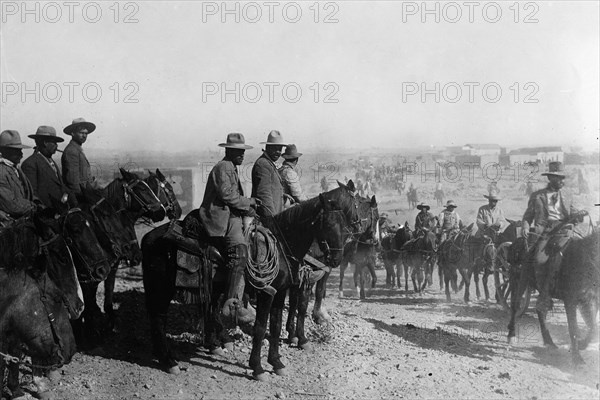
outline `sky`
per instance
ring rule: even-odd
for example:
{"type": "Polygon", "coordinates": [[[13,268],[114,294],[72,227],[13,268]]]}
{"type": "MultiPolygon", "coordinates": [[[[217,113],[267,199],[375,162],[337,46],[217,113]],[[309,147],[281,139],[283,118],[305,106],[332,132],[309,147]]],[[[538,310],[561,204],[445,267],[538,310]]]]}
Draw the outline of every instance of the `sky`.
{"type": "Polygon", "coordinates": [[[440,146],[455,146],[470,143],[497,143],[504,146],[570,145],[598,151],[600,97],[599,34],[599,1],[477,2],[396,1],[268,2],[135,1],[129,2],[37,2],[3,1],[1,27],[1,81],[0,128],[18,130],[24,139],[40,125],[52,125],[60,131],[78,116],[98,125],[84,146],[95,149],[176,151],[214,149],[231,132],[242,132],[248,143],[258,148],[272,128],[280,131],[286,141],[297,144],[299,149],[440,146]]]}

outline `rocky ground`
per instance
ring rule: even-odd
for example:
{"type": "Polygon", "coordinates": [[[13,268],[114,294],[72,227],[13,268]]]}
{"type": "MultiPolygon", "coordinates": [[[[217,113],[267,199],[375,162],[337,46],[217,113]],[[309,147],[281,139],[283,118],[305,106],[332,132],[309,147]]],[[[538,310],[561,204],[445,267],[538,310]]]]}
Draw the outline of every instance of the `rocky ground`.
{"type": "MultiPolygon", "coordinates": [[[[117,285],[116,300],[119,306],[118,332],[101,348],[91,353],[77,353],[70,364],[64,367],[61,382],[52,385],[51,395],[56,399],[355,399],[403,398],[412,399],[458,398],[597,399],[599,394],[599,354],[597,341],[581,353],[587,364],[579,369],[572,368],[565,315],[561,304],[549,316],[549,329],[560,349],[552,351],[543,348],[536,318],[531,310],[519,320],[517,342],[511,348],[506,345],[507,314],[497,305],[478,300],[466,306],[458,295],[449,304],[435,282],[423,295],[378,286],[370,292],[365,300],[359,300],[351,287],[351,277],[346,274],[345,298],[338,298],[338,271],[334,271],[328,285],[326,303],[332,323],[325,327],[315,326],[309,318],[308,329],[313,348],[307,352],[283,343],[281,351],[289,375],[282,377],[270,373],[268,382],[253,381],[248,366],[250,337],[246,335],[239,339],[233,351],[223,357],[211,356],[197,345],[195,327],[197,318],[194,306],[172,305],[168,331],[171,343],[181,361],[182,372],[176,376],[162,372],[152,358],[139,268],[120,270],[117,285]]],[[[385,281],[384,270],[378,270],[379,282],[385,281]]]]}

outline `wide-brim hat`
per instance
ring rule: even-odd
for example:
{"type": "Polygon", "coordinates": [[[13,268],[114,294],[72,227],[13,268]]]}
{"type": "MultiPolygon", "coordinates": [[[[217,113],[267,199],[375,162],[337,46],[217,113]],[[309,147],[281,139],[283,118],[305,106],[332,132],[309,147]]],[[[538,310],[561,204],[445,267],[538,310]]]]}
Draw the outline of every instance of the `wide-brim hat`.
{"type": "Polygon", "coordinates": [[[88,134],[92,133],[96,128],[95,124],[92,123],[87,121],[83,118],[75,118],[72,122],[72,124],[64,128],[63,131],[65,134],[69,135],[83,127],[88,130],[88,134]]]}
{"type": "Polygon", "coordinates": [[[48,126],[39,126],[35,134],[28,135],[29,138],[35,139],[39,139],[50,140],[56,142],[63,142],[65,139],[58,137],[55,128],[48,126]]]}
{"type": "Polygon", "coordinates": [[[492,194],[488,195],[482,195],[489,200],[497,201],[502,200],[502,198],[495,194],[492,194]]]}
{"type": "Polygon", "coordinates": [[[455,200],[448,200],[446,204],[446,208],[451,207],[457,208],[458,207],[454,201],[455,200]]]}
{"type": "Polygon", "coordinates": [[[239,133],[231,133],[227,135],[226,143],[221,143],[217,146],[221,147],[239,149],[252,149],[253,147],[245,144],[245,139],[243,134],[239,133]]]}
{"type": "Polygon", "coordinates": [[[564,178],[566,177],[566,171],[565,171],[563,163],[558,161],[554,161],[549,163],[548,167],[548,171],[541,174],[543,176],[556,176],[564,178]]]}
{"type": "Polygon", "coordinates": [[[421,202],[416,208],[420,210],[424,208],[427,208],[429,210],[431,207],[425,202],[421,202]]]}
{"type": "Polygon", "coordinates": [[[0,148],[4,147],[5,148],[28,149],[32,147],[25,145],[22,144],[19,132],[15,130],[5,130],[0,133],[0,148]]]}
{"type": "Polygon", "coordinates": [[[298,152],[295,144],[290,144],[288,145],[287,145],[285,150],[283,154],[280,156],[286,159],[292,159],[299,158],[303,154],[298,152]]]}
{"type": "Polygon", "coordinates": [[[288,144],[284,142],[283,138],[280,132],[276,130],[272,130],[269,134],[266,142],[260,142],[260,144],[271,145],[288,146],[288,144]]]}

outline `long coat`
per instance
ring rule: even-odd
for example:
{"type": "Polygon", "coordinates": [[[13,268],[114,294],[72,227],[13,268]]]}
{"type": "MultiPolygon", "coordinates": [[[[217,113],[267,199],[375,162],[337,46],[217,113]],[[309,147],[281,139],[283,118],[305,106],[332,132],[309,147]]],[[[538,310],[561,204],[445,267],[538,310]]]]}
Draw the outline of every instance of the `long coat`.
{"type": "MultiPolygon", "coordinates": [[[[536,233],[541,234],[546,230],[549,213],[548,206],[548,195],[550,191],[547,187],[531,194],[528,204],[528,206],[523,216],[523,230],[529,230],[531,224],[534,223],[536,233]]],[[[572,204],[572,196],[567,192],[559,189],[558,194],[560,201],[561,212],[566,218],[570,217],[572,213],[577,211],[572,204]]]]}
{"type": "Polygon", "coordinates": [[[69,192],[68,188],[64,185],[60,170],[54,161],[47,158],[39,152],[36,152],[23,162],[21,168],[29,180],[36,196],[48,207],[53,207],[53,202],[60,202],[62,195],[69,192]],[[56,168],[58,174],[49,166],[51,161],[56,168]]]}
{"type": "Polygon", "coordinates": [[[220,237],[224,237],[226,233],[229,219],[232,217],[238,217],[248,212],[250,208],[250,199],[244,197],[237,170],[233,162],[223,159],[214,166],[209,175],[202,203],[199,210],[200,218],[209,236],[220,237]]]}
{"type": "Polygon", "coordinates": [[[75,193],[80,194],[81,192],[81,185],[85,185],[86,181],[92,183],[93,179],[89,162],[82,149],[81,145],[71,140],[64,150],[61,159],[63,181],[68,188],[75,193]]]}
{"type": "Polygon", "coordinates": [[[283,211],[284,197],[283,198],[284,190],[281,178],[274,163],[270,160],[265,153],[255,161],[252,171],[252,197],[259,199],[262,203],[258,210],[259,215],[265,217],[269,217],[277,214],[283,211]]]}
{"type": "Polygon", "coordinates": [[[34,196],[31,185],[27,178],[22,171],[17,172],[17,168],[8,165],[0,157],[0,209],[14,218],[18,218],[24,215],[35,207],[33,200],[34,196]]]}

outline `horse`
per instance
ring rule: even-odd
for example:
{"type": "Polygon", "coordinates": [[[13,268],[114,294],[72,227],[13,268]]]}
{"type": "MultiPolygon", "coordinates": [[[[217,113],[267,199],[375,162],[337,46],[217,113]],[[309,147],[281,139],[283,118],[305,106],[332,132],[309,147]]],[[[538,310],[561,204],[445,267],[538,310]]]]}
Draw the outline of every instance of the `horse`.
{"type": "MultiPolygon", "coordinates": [[[[569,334],[571,341],[571,353],[573,365],[585,364],[579,351],[586,348],[592,339],[597,336],[597,315],[600,303],[600,231],[596,230],[592,234],[581,238],[572,238],[564,250],[557,276],[551,291],[552,298],[563,300],[567,317],[569,334]],[[588,328],[588,333],[584,339],[579,340],[579,336],[577,320],[577,310],[578,306],[588,328]]],[[[531,263],[523,262],[517,289],[511,300],[511,316],[508,326],[508,340],[510,344],[515,335],[515,323],[517,311],[520,306],[520,302],[527,285],[535,286],[535,269],[531,263]]],[[[536,309],[544,344],[552,349],[556,347],[546,326],[546,313],[536,309]]]]}
{"type": "MultiPolygon", "coordinates": [[[[0,230],[0,242],[2,246],[2,254],[0,260],[0,335],[0,377],[4,377],[5,368],[9,370],[7,385],[14,398],[23,394],[19,386],[19,364],[28,365],[37,371],[41,368],[48,369],[57,368],[70,361],[75,351],[75,342],[69,322],[69,314],[76,317],[82,310],[83,302],[72,293],[78,286],[72,262],[64,268],[52,254],[60,237],[48,240],[43,235],[41,244],[36,233],[41,226],[37,217],[34,224],[28,217],[14,222],[9,228],[0,230]],[[23,354],[29,355],[36,364],[22,363],[20,359],[23,354]]],[[[41,234],[51,233],[45,225],[41,234]]]]}
{"type": "Polygon", "coordinates": [[[422,232],[421,236],[411,239],[402,246],[401,251],[402,262],[404,266],[405,282],[405,291],[408,292],[408,282],[409,270],[411,271],[410,275],[413,285],[414,293],[421,293],[425,288],[428,282],[431,282],[431,276],[436,258],[437,246],[437,239],[434,232],[428,230],[422,232]]]}
{"type": "MultiPolygon", "coordinates": [[[[165,333],[169,304],[175,293],[176,267],[176,257],[179,246],[165,237],[172,225],[168,223],[155,228],[142,237],[142,261],[143,279],[147,311],[149,315],[153,351],[161,366],[176,375],[179,371],[178,365],[168,346],[165,333]]],[[[339,263],[342,244],[323,237],[324,233],[332,230],[330,220],[344,217],[345,223],[356,221],[353,192],[354,187],[350,180],[348,186],[340,184],[339,188],[322,194],[318,197],[301,203],[275,216],[274,220],[281,229],[281,235],[292,250],[295,259],[301,260],[311,244],[303,242],[317,235],[322,246],[328,245],[324,252],[333,260],[330,264],[339,263]],[[320,226],[312,224],[321,218],[322,232],[314,232],[320,226]],[[320,210],[327,210],[325,219],[319,217],[320,210]]],[[[272,284],[276,291],[275,296],[271,296],[262,291],[257,292],[257,314],[261,319],[256,321],[251,364],[258,377],[262,376],[260,360],[256,361],[256,356],[260,357],[260,348],[256,343],[256,337],[261,336],[261,344],[266,326],[266,321],[270,311],[272,324],[278,322],[280,332],[282,303],[285,298],[284,294],[290,283],[290,276],[288,268],[280,268],[272,284]],[[276,308],[271,308],[274,303],[276,308]]],[[[202,319],[215,323],[211,314],[221,311],[217,309],[211,310],[211,304],[219,298],[220,292],[211,293],[213,285],[210,280],[214,263],[222,264],[223,260],[217,261],[219,257],[206,251],[200,263],[200,271],[204,274],[200,281],[201,313],[202,319]]],[[[203,333],[205,337],[204,345],[208,347],[216,343],[214,327],[208,327],[203,333]]],[[[270,360],[279,359],[273,340],[270,351],[270,360]]],[[[300,322],[307,309],[301,307],[298,314],[300,322]]],[[[300,340],[305,340],[303,332],[299,332],[300,340]]],[[[276,329],[271,329],[272,335],[279,334],[276,329]]],[[[297,325],[303,328],[303,322],[297,325]]],[[[283,369],[279,363],[277,369],[283,369]]]]}
{"type": "Polygon", "coordinates": [[[451,302],[450,289],[450,282],[456,294],[458,290],[457,285],[457,271],[460,273],[465,287],[464,299],[465,303],[469,303],[470,292],[470,282],[473,271],[473,266],[477,258],[482,254],[483,248],[483,242],[474,236],[473,227],[473,223],[452,237],[448,238],[441,244],[438,252],[439,256],[438,264],[443,274],[445,285],[446,301],[451,302]]]}
{"type": "Polygon", "coordinates": [[[383,250],[382,253],[382,257],[386,270],[386,286],[393,288],[394,286],[401,287],[402,266],[403,268],[401,253],[402,246],[411,239],[412,235],[408,222],[406,221],[404,225],[400,226],[395,233],[384,238],[381,241],[383,250]]]}
{"type": "Polygon", "coordinates": [[[445,195],[443,190],[441,189],[439,189],[434,191],[434,198],[436,201],[437,206],[439,207],[443,206],[443,200],[445,195]]]}
{"type": "Polygon", "coordinates": [[[159,169],[156,169],[155,173],[148,171],[149,175],[144,180],[150,188],[156,195],[166,212],[166,215],[169,220],[178,220],[182,214],[182,210],[172,186],[159,169]]]}
{"type": "Polygon", "coordinates": [[[354,264],[354,286],[360,299],[365,299],[365,267],[367,268],[371,278],[371,288],[375,287],[377,279],[375,269],[375,263],[376,259],[375,248],[379,242],[379,216],[375,195],[370,199],[363,198],[359,200],[359,215],[369,215],[363,220],[365,221],[364,230],[362,230],[363,226],[361,224],[361,234],[348,243],[345,243],[342,261],[340,265],[340,275],[339,292],[340,298],[343,298],[343,285],[344,273],[346,269],[350,264],[354,264]]]}

